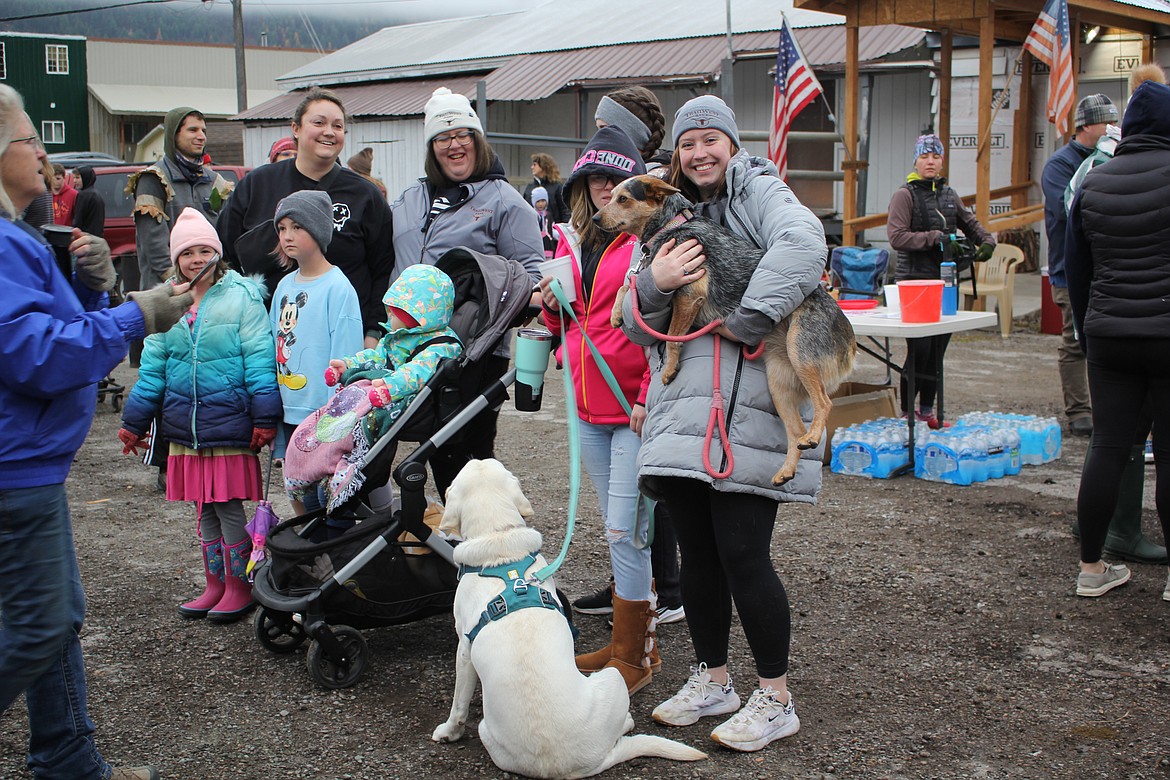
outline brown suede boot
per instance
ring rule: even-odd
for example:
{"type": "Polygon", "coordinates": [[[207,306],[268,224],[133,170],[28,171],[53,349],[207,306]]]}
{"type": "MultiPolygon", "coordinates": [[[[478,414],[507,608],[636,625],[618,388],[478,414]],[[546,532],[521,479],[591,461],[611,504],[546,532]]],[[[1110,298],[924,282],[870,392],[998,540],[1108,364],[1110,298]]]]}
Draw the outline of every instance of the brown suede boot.
{"type": "MultiPolygon", "coordinates": [[[[611,630],[611,643],[596,651],[579,655],[575,659],[578,670],[584,674],[594,673],[605,667],[613,657],[613,635],[611,630]]],[[[656,673],[661,670],[662,664],[657,641],[656,630],[652,627],[649,632],[651,648],[649,656],[651,671],[656,673]]],[[[611,583],[611,601],[614,595],[611,583]]],[[[656,613],[651,602],[651,610],[656,613]]]]}
{"type": "MultiPolygon", "coordinates": [[[[575,658],[576,665],[579,671],[584,674],[590,674],[599,671],[607,665],[612,657],[612,630],[611,633],[611,643],[596,651],[579,655],[575,658]]],[[[611,595],[611,600],[614,596],[614,586],[611,581],[610,587],[611,595]]]]}
{"type": "Polygon", "coordinates": [[[614,593],[614,623],[611,660],[604,666],[618,669],[626,683],[628,691],[631,695],[647,685],[651,680],[650,655],[655,645],[654,636],[650,633],[656,613],[650,601],[625,601],[614,593]]]}

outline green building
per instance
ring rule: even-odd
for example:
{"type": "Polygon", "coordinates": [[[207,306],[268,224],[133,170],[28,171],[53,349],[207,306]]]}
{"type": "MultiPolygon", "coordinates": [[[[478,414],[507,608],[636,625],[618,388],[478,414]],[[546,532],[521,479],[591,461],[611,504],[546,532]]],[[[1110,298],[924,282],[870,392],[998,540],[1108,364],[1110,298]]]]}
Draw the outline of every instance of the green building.
{"type": "Polygon", "coordinates": [[[48,153],[89,150],[89,132],[86,49],[86,39],[80,36],[31,34],[0,31],[0,83],[5,83],[19,92],[48,153]]]}

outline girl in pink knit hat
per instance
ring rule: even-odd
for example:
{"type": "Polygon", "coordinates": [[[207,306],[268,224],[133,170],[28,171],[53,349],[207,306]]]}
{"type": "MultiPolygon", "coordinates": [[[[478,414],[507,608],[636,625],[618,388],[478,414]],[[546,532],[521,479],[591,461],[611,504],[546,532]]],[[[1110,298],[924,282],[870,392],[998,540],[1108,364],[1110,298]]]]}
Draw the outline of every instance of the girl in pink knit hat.
{"type": "Polygon", "coordinates": [[[281,413],[271,328],[261,289],[255,283],[226,268],[221,259],[222,245],[213,227],[200,212],[188,207],[177,217],[171,236],[172,278],[177,283],[190,282],[195,304],[174,327],[145,339],[138,379],[127,400],[118,436],[127,455],[145,443],[142,436],[161,409],[163,435],[170,444],[167,478],[167,500],[195,502],[206,584],[203,594],[177,608],[182,616],[231,623],[252,608],[251,587],[245,572],[251,548],[242,501],[262,498],[261,472],[256,452],[272,441],[281,413]],[[213,269],[199,276],[208,264],[213,269]]]}

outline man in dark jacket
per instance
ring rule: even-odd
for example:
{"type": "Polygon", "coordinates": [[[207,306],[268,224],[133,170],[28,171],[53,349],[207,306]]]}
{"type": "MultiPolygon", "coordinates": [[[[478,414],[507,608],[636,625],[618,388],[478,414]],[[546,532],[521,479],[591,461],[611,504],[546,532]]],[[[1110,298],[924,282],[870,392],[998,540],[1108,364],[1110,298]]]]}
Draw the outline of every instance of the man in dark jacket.
{"type": "Polygon", "coordinates": [[[1067,205],[1065,201],[1065,189],[1080,165],[1093,151],[1099,139],[1105,134],[1107,124],[1117,122],[1118,112],[1113,103],[1103,93],[1084,97],[1078,104],[1074,115],[1075,137],[1049,159],[1043,170],[1042,180],[1045,208],[1045,225],[1048,243],[1048,269],[1053,301],[1060,307],[1062,314],[1062,341],[1059,351],[1059,369],[1067,418],[1071,433],[1088,436],[1092,431],[1091,408],[1083,354],[1074,334],[1065,273],[1065,234],[1067,223],[1067,205]]]}
{"type": "MultiPolygon", "coordinates": [[[[1100,558],[1135,434],[1143,433],[1145,406],[1153,413],[1155,458],[1161,477],[1170,458],[1170,307],[1170,86],[1148,81],[1133,92],[1122,125],[1122,137],[1113,159],[1095,168],[1086,177],[1070,209],[1065,257],[1069,298],[1076,328],[1087,357],[1088,381],[1093,394],[1093,434],[1078,497],[1081,550],[1077,595],[1097,597],[1129,579],[1126,567],[1106,564],[1100,558]]],[[[1164,536],[1170,537],[1170,515],[1163,499],[1165,485],[1158,484],[1158,506],[1164,536]]],[[[1170,580],[1161,598],[1170,602],[1170,580]]]]}

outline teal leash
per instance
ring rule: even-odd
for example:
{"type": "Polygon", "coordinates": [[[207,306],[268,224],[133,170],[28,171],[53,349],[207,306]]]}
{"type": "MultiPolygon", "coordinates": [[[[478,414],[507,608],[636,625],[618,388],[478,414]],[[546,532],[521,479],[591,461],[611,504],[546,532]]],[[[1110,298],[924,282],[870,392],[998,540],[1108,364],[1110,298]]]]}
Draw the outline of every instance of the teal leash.
{"type": "MultiPolygon", "coordinates": [[[[571,376],[568,349],[564,353],[564,365],[562,372],[566,396],[566,406],[570,451],[570,501],[566,537],[560,553],[554,562],[537,573],[536,579],[541,582],[557,570],[565,558],[575,525],[580,489],[580,449],[578,412],[571,376]]],[[[611,369],[576,317],[559,280],[553,279],[549,286],[560,306],[559,314],[562,334],[567,330],[566,314],[576,324],[600,371],[611,391],[628,416],[632,416],[633,411],[611,369]]],[[[651,546],[654,536],[654,502],[640,493],[635,508],[635,515],[632,533],[634,549],[645,550],[651,546]],[[643,502],[648,506],[645,544],[638,544],[638,514],[643,502]]]]}

